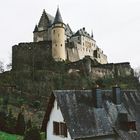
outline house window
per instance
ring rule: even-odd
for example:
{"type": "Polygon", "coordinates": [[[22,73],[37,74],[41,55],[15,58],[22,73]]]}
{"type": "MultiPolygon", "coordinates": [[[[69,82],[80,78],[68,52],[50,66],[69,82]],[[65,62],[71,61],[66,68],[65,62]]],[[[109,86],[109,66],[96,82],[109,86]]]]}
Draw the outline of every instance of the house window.
{"type": "Polygon", "coordinates": [[[134,121],[130,122],[128,122],[128,130],[132,131],[136,131],[136,122],[134,121]]]}
{"type": "Polygon", "coordinates": [[[65,137],[67,137],[67,128],[66,123],[60,122],[55,122],[54,120],[53,125],[53,134],[55,135],[59,135],[65,137]]]}

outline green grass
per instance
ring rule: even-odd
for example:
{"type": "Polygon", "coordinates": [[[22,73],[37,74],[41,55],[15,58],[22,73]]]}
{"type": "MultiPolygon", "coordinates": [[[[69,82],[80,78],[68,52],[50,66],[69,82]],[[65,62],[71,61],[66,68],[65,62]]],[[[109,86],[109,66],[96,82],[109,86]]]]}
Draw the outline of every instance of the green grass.
{"type": "Polygon", "coordinates": [[[5,132],[0,131],[0,140],[23,140],[23,137],[21,136],[16,135],[7,133],[5,132]]]}

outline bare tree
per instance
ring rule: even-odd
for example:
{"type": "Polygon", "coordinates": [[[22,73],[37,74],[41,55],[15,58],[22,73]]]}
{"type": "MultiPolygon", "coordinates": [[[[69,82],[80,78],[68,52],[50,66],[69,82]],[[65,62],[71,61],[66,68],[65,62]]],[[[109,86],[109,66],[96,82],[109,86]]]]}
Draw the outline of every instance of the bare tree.
{"type": "Polygon", "coordinates": [[[12,69],[12,63],[10,63],[6,65],[6,70],[9,71],[12,69]]]}
{"type": "Polygon", "coordinates": [[[1,60],[0,63],[0,73],[4,72],[4,64],[1,60]]]}

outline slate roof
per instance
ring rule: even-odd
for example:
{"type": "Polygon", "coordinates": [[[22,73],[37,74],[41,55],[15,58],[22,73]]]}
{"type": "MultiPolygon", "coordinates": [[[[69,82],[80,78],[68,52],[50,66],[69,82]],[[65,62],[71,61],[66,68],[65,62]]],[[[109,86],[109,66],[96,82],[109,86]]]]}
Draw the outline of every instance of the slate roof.
{"type": "MultiPolygon", "coordinates": [[[[38,26],[36,24],[34,31],[32,32],[37,32],[38,31],[38,27],[41,26],[45,27],[46,30],[48,25],[48,27],[51,27],[53,23],[60,22],[62,22],[63,24],[63,22],[59,9],[58,9],[55,17],[53,17],[53,16],[49,14],[44,10],[43,11],[42,15],[39,21],[38,26]]],[[[67,25],[66,23],[65,28],[65,34],[70,37],[71,35],[72,37],[73,33],[68,23],[67,25]]]]}
{"type": "Polygon", "coordinates": [[[46,29],[48,24],[47,24],[49,20],[45,10],[43,10],[43,12],[38,24],[38,27],[44,27],[44,29],[46,29]]]}
{"type": "Polygon", "coordinates": [[[57,8],[57,10],[53,24],[58,23],[63,23],[63,22],[60,12],[59,8],[57,8]]]}
{"type": "Polygon", "coordinates": [[[60,106],[62,114],[65,120],[70,133],[72,138],[77,138],[92,137],[106,135],[114,134],[113,130],[109,122],[106,112],[104,108],[98,108],[98,109],[94,107],[94,102],[93,104],[94,98],[92,92],[90,91],[82,92],[84,91],[54,91],[54,95],[55,95],[57,102],[58,100],[58,105],[60,106]]]}
{"type": "Polygon", "coordinates": [[[38,32],[38,26],[36,25],[33,32],[38,32]]]}
{"type": "Polygon", "coordinates": [[[47,13],[46,14],[48,17],[51,23],[53,23],[54,19],[55,18],[51,15],[47,13]]]}
{"type": "Polygon", "coordinates": [[[112,93],[111,90],[102,90],[103,95],[103,99],[102,108],[95,108],[94,105],[94,97],[92,91],[93,90],[54,90],[52,96],[50,99],[50,103],[48,105],[48,109],[44,118],[43,125],[45,125],[41,128],[46,129],[46,125],[49,120],[49,115],[53,106],[53,103],[56,98],[57,101],[63,116],[66,123],[71,136],[74,139],[82,138],[86,138],[100,136],[115,135],[113,134],[119,135],[121,139],[126,140],[139,140],[140,134],[140,103],[139,105],[140,99],[140,94],[136,91],[122,91],[123,96],[122,97],[122,103],[118,105],[116,105],[111,101],[112,97],[112,93]],[[119,112],[120,113],[127,113],[128,115],[128,120],[133,121],[137,120],[136,121],[137,131],[135,132],[131,132],[122,130],[118,127],[117,122],[119,112]]]}
{"type": "Polygon", "coordinates": [[[83,28],[79,30],[72,36],[85,36],[93,40],[92,34],[91,36],[88,32],[87,34],[87,31],[84,29],[86,28],[83,28]]]}
{"type": "Polygon", "coordinates": [[[70,37],[71,35],[72,37],[73,33],[68,23],[67,25],[66,23],[65,28],[65,34],[70,37]]]}

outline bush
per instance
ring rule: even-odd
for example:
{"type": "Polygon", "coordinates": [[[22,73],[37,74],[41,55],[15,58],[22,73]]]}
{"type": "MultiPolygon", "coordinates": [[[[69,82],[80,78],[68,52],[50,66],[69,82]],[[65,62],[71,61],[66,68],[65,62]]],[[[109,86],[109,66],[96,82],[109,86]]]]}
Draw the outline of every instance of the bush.
{"type": "Polygon", "coordinates": [[[33,107],[37,109],[39,109],[41,104],[39,100],[37,100],[33,102],[33,107]]]}
{"type": "Polygon", "coordinates": [[[17,134],[22,135],[24,134],[25,130],[25,125],[26,127],[25,123],[24,116],[22,112],[21,111],[18,115],[16,127],[17,134]]]}
{"type": "Polygon", "coordinates": [[[24,139],[25,140],[41,140],[40,132],[39,131],[37,127],[33,127],[33,128],[28,129],[25,134],[24,139]]]}

